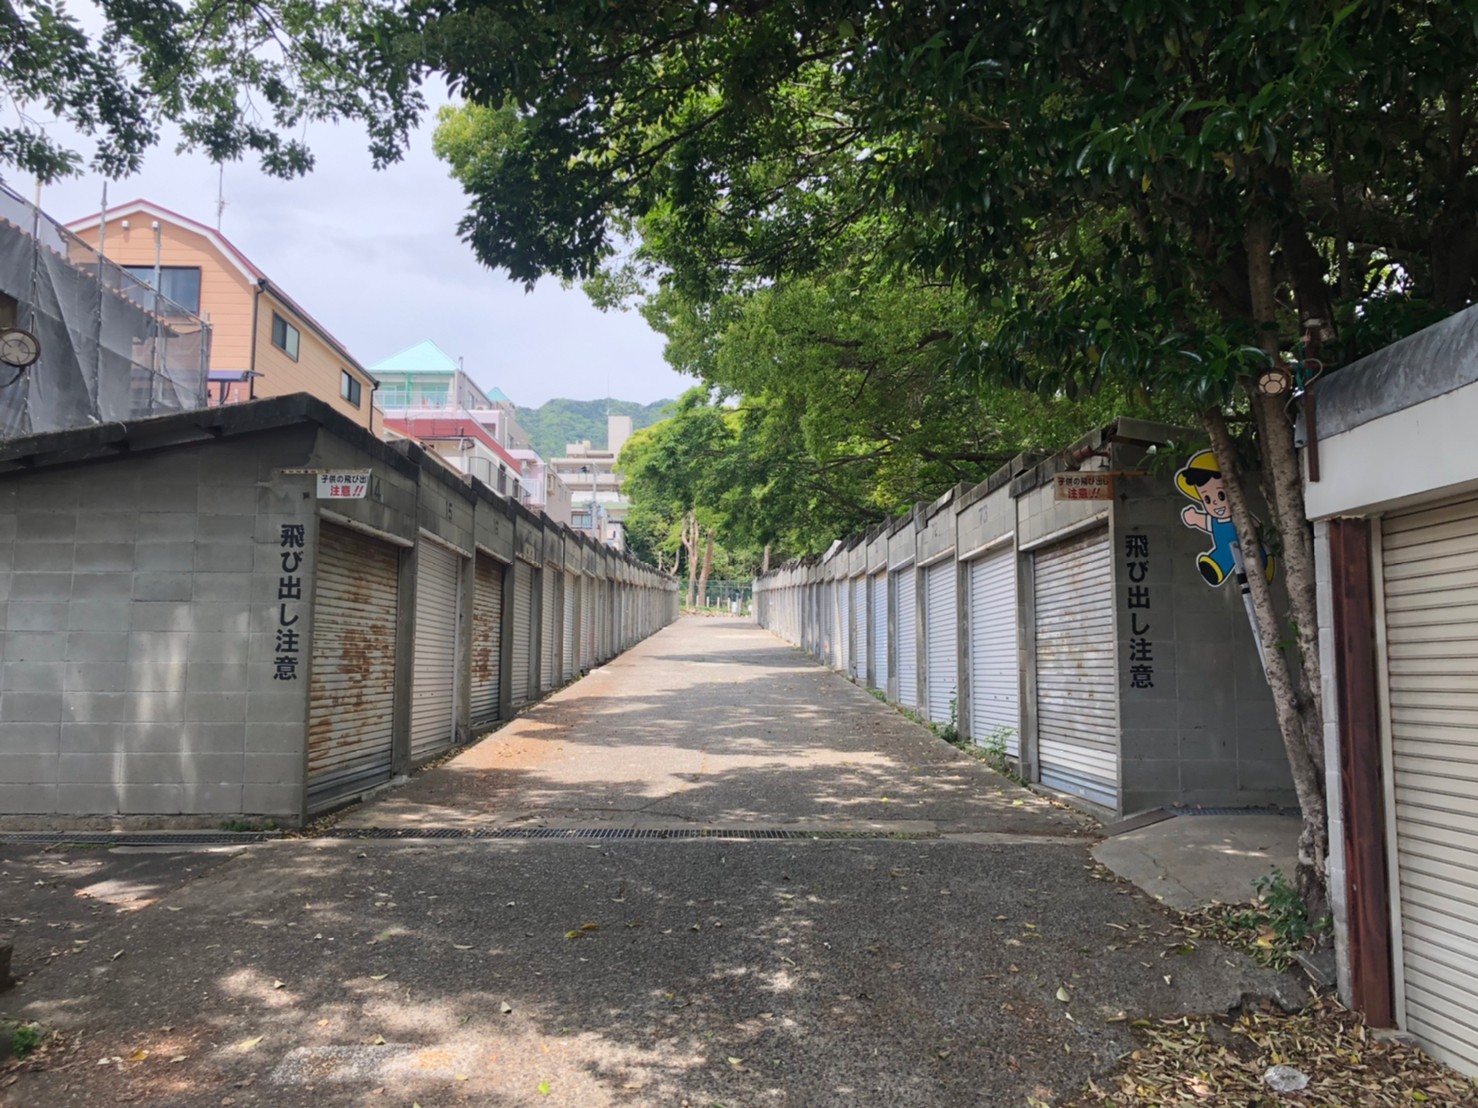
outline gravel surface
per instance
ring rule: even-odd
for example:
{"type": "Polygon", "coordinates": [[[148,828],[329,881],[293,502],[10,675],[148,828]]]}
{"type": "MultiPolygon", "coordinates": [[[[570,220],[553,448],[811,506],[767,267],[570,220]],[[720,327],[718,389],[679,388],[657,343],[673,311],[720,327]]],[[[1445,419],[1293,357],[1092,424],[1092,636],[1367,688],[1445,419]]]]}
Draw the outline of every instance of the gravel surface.
{"type": "Polygon", "coordinates": [[[0,1000],[1,1009],[60,1029],[48,1047],[0,1088],[5,1104],[57,1106],[144,1103],[173,1106],[524,1105],[858,1106],[1013,1105],[1071,1095],[1134,1046],[1131,1019],[1226,1011],[1248,994],[1288,991],[1289,981],[1214,943],[1189,946],[1160,908],[1092,862],[1086,823],[1003,780],[759,630],[729,621],[683,621],[450,763],[350,815],[356,826],[430,827],[521,822],[578,826],[771,826],[936,831],[944,837],[905,840],[421,841],[310,839],[261,844],[172,889],[0,1000]]]}

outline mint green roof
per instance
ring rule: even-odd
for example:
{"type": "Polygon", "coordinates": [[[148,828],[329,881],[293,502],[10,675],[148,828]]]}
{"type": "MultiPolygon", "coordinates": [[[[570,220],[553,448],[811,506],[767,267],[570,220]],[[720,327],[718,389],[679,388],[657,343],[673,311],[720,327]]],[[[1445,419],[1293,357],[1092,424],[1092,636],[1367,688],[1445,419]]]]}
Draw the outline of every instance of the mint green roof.
{"type": "Polygon", "coordinates": [[[438,374],[455,373],[459,368],[458,363],[431,340],[426,340],[374,364],[371,371],[383,371],[387,373],[433,373],[438,374]]]}
{"type": "Polygon", "coordinates": [[[488,399],[495,403],[513,403],[502,390],[496,387],[483,390],[488,399]]]}

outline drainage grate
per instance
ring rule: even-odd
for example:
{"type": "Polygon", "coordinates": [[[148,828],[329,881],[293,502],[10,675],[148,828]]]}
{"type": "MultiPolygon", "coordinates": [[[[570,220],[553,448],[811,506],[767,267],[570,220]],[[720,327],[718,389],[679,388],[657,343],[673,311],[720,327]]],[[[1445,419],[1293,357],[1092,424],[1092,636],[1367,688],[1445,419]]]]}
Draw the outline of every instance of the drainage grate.
{"type": "Polygon", "coordinates": [[[0,832],[0,845],[47,844],[62,844],[108,846],[185,846],[247,844],[280,838],[282,833],[269,831],[253,832],[12,832],[0,832]]]}
{"type": "Polygon", "coordinates": [[[1297,807],[1199,807],[1195,808],[1170,808],[1166,810],[1177,816],[1225,815],[1240,816],[1250,816],[1259,815],[1266,816],[1301,817],[1301,810],[1297,807]]]}
{"type": "Polygon", "coordinates": [[[907,832],[775,829],[771,828],[697,829],[678,828],[664,829],[604,828],[594,827],[564,828],[520,827],[464,828],[431,827],[427,828],[363,828],[331,829],[319,837],[339,839],[446,839],[469,840],[503,839],[514,840],[692,840],[714,839],[735,840],[920,840],[939,839],[939,833],[934,831],[907,832]]]}

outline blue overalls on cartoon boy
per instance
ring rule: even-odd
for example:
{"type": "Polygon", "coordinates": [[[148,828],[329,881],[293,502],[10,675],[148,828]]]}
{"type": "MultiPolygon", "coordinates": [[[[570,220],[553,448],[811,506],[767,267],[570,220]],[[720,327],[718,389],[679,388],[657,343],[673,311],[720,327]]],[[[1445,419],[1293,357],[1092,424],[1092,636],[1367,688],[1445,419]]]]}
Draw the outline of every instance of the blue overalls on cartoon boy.
{"type": "MultiPolygon", "coordinates": [[[[1223,478],[1214,454],[1209,450],[1203,450],[1192,456],[1174,478],[1178,489],[1197,504],[1185,507],[1181,517],[1186,526],[1207,532],[1212,537],[1213,547],[1197,557],[1197,565],[1202,577],[1212,586],[1219,586],[1235,571],[1236,559],[1233,549],[1238,541],[1223,478]]],[[[1275,565],[1264,549],[1262,553],[1268,581],[1272,579],[1275,565]]]]}

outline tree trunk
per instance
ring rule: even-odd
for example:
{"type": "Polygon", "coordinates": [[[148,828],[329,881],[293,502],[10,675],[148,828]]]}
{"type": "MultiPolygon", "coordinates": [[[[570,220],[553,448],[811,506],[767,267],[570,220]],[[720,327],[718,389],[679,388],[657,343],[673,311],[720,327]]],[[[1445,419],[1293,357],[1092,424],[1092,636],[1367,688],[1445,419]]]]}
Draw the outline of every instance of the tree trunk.
{"type": "Polygon", "coordinates": [[[695,515],[691,510],[685,517],[682,527],[682,545],[687,555],[688,569],[688,585],[687,608],[692,609],[695,605],[696,575],[697,566],[699,533],[695,515]]]}
{"type": "MultiPolygon", "coordinates": [[[[1312,920],[1320,920],[1329,912],[1325,865],[1328,843],[1312,534],[1305,514],[1301,476],[1287,409],[1276,398],[1259,396],[1254,383],[1246,382],[1259,432],[1269,505],[1283,543],[1284,580],[1295,625],[1294,669],[1280,642],[1281,623],[1266,574],[1257,527],[1246,497],[1246,481],[1222,410],[1210,409],[1202,417],[1224,480],[1248,580],[1257,633],[1263,647],[1264,666],[1303,818],[1294,883],[1312,920]]],[[[1273,223],[1260,214],[1248,220],[1245,236],[1249,296],[1258,342],[1273,364],[1281,362],[1272,256],[1275,239],[1273,223]]]]}
{"type": "Polygon", "coordinates": [[[1254,629],[1262,645],[1265,671],[1303,819],[1303,829],[1299,840],[1295,884],[1313,921],[1327,915],[1328,903],[1324,864],[1328,848],[1327,814],[1322,763],[1311,741],[1308,717],[1280,640],[1280,622],[1265,571],[1257,527],[1246,497],[1246,482],[1225,418],[1220,409],[1211,409],[1201,415],[1227,491],[1249,587],[1256,625],[1254,629]]]}
{"type": "Polygon", "coordinates": [[[707,604],[707,585],[710,575],[713,558],[714,546],[714,529],[707,529],[706,543],[699,584],[699,595],[706,608],[707,604]]]}

